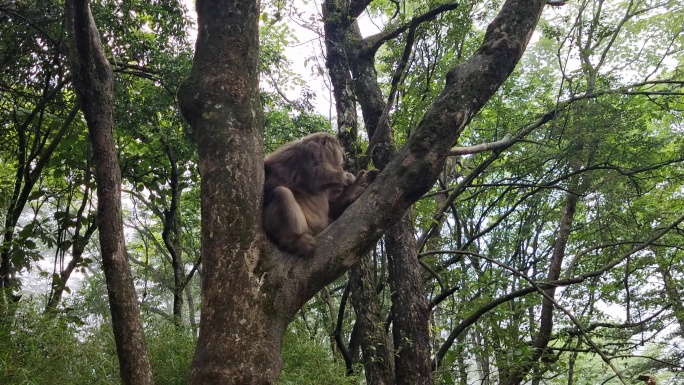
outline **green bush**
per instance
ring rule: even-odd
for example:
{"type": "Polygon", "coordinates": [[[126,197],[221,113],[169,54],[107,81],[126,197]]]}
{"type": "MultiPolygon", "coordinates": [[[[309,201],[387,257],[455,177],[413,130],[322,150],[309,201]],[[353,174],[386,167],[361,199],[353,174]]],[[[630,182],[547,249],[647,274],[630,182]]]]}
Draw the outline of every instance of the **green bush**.
{"type": "Polygon", "coordinates": [[[4,337],[0,346],[0,384],[119,384],[118,366],[112,335],[104,328],[100,328],[82,337],[78,335],[80,331],[75,324],[68,322],[62,317],[45,317],[34,309],[23,308],[18,311],[13,323],[9,325],[3,324],[0,334],[4,337]]]}
{"type": "MultiPolygon", "coordinates": [[[[12,325],[3,324],[0,334],[0,384],[14,385],[35,384],[68,384],[72,385],[109,384],[120,384],[119,367],[111,326],[107,323],[102,323],[99,327],[89,328],[67,320],[59,316],[46,316],[24,304],[17,313],[12,325]]],[[[155,382],[162,385],[186,384],[194,347],[194,342],[190,333],[160,320],[146,329],[146,339],[155,382]]]]}
{"type": "Polygon", "coordinates": [[[283,369],[277,383],[281,385],[317,385],[321,384],[342,385],[361,384],[361,376],[346,376],[344,363],[340,359],[335,360],[330,351],[330,347],[321,340],[317,341],[307,333],[296,333],[290,330],[286,334],[283,349],[283,369]]]}
{"type": "MultiPolygon", "coordinates": [[[[22,301],[12,323],[0,323],[0,384],[6,385],[51,384],[87,385],[98,384],[120,385],[119,368],[111,325],[101,320],[90,320],[86,323],[59,315],[46,316],[28,301],[22,301]]],[[[283,371],[277,383],[283,385],[316,385],[320,384],[343,385],[357,384],[362,381],[360,376],[346,376],[343,362],[333,357],[325,340],[307,333],[288,331],[284,342],[283,355],[283,371]]],[[[146,322],[146,339],[155,382],[161,385],[186,384],[192,359],[195,342],[190,332],[177,328],[167,321],[155,320],[146,322]]]]}
{"type": "Polygon", "coordinates": [[[146,331],[146,337],[149,355],[152,367],[155,384],[166,385],[183,385],[187,384],[190,366],[193,357],[195,342],[191,334],[187,330],[175,327],[171,322],[159,321],[153,326],[149,326],[146,331]]]}

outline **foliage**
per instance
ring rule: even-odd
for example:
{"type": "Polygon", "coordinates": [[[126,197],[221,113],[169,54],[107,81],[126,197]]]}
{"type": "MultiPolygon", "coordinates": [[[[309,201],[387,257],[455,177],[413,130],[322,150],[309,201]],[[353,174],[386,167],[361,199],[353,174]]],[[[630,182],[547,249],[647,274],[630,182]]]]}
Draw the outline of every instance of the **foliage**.
{"type": "MultiPolygon", "coordinates": [[[[11,330],[0,330],[4,342],[0,347],[0,383],[9,385],[32,384],[66,384],[81,385],[97,383],[110,384],[120,383],[114,343],[109,324],[85,325],[74,317],[47,317],[40,314],[40,305],[23,301],[11,330]]],[[[345,375],[345,369],[331,354],[323,339],[315,340],[301,331],[288,331],[284,347],[284,372],[278,383],[285,384],[359,384],[359,377],[345,375]]],[[[147,321],[146,337],[155,380],[157,384],[186,384],[195,342],[188,330],[180,329],[167,322],[147,321]]]]}
{"type": "Polygon", "coordinates": [[[3,342],[0,348],[0,381],[4,384],[49,384],[54,383],[87,384],[98,383],[113,384],[119,382],[118,367],[113,338],[109,329],[105,327],[93,329],[90,335],[79,335],[81,326],[60,317],[55,318],[42,316],[36,307],[25,305],[18,313],[11,330],[2,330],[3,342]]]}
{"type": "MultiPolygon", "coordinates": [[[[463,132],[456,146],[469,146],[515,138],[506,149],[450,157],[433,189],[411,208],[427,299],[432,302],[430,327],[433,358],[442,346],[447,349],[434,376],[438,383],[492,383],[516,371],[528,380],[546,383],[619,383],[609,360],[626,377],[655,372],[662,383],[675,383],[681,370],[684,311],[681,306],[684,259],[681,251],[684,172],[684,148],[682,110],[684,11],[678,1],[607,2],[583,0],[547,10],[519,67],[463,132]],[[551,339],[537,360],[532,345],[539,335],[543,298],[536,290],[490,307],[496,301],[547,280],[568,201],[577,196],[559,280],[602,272],[556,288],[551,339]],[[637,253],[632,249],[661,234],[637,253]]],[[[64,46],[62,2],[1,2],[0,6],[0,211],[3,252],[11,263],[11,294],[25,294],[15,314],[0,321],[0,383],[119,383],[119,379],[97,246],[92,155],[83,118],[70,115],[75,106],[64,46]],[[64,274],[72,261],[80,282],[64,274]],[[49,286],[33,285],[40,277],[50,279],[49,286]]],[[[199,167],[193,134],[177,112],[176,90],[192,64],[186,11],[181,3],[169,0],[146,2],[95,1],[91,4],[116,76],[115,102],[117,150],[124,179],[127,249],[134,271],[156,382],[162,384],[185,383],[194,348],[201,274],[199,167]],[[177,192],[178,206],[173,216],[172,199],[177,192]],[[184,305],[179,315],[173,301],[184,305]]],[[[401,146],[447,81],[447,71],[474,53],[499,2],[467,1],[416,29],[415,42],[389,114],[394,140],[401,146]]],[[[267,2],[261,17],[261,62],[265,152],[311,132],[333,131],[333,124],[316,110],[317,97],[286,55],[298,43],[291,19],[316,28],[318,20],[286,2],[267,2]]],[[[363,372],[354,327],[360,313],[352,310],[342,282],[337,282],[327,298],[310,302],[285,336],[282,384],[359,383],[363,372]],[[355,375],[348,376],[334,334],[350,349],[355,375]]],[[[366,15],[389,29],[405,23],[443,2],[373,1],[366,15]]],[[[386,97],[408,39],[405,32],[384,44],[374,62],[386,97]]],[[[380,316],[392,325],[387,253],[382,240],[371,257],[380,316]]],[[[322,74],[324,69],[307,59],[313,73],[322,74]]]]}
{"type": "Polygon", "coordinates": [[[353,384],[358,384],[361,380],[358,375],[354,376],[345,376],[345,366],[331,354],[329,345],[324,338],[312,336],[306,330],[301,328],[298,322],[294,322],[290,327],[285,337],[283,349],[283,370],[277,384],[288,385],[314,385],[323,383],[336,385],[353,384]]]}

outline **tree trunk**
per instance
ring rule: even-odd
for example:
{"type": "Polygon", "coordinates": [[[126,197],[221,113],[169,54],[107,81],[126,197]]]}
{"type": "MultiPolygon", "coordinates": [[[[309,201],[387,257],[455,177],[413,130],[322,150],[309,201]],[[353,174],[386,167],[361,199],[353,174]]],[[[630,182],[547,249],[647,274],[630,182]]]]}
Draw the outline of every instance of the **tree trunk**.
{"type": "Polygon", "coordinates": [[[420,265],[417,257],[415,240],[410,213],[407,213],[398,224],[388,230],[386,240],[389,262],[389,273],[392,298],[393,331],[395,354],[395,376],[397,385],[431,384],[431,363],[429,339],[429,312],[427,306],[420,265]]]}
{"type": "MultiPolygon", "coordinates": [[[[500,374],[502,379],[501,383],[507,385],[513,385],[520,384],[525,377],[533,368],[534,364],[548,354],[547,347],[552,335],[553,327],[553,311],[555,306],[551,299],[555,296],[555,286],[544,290],[546,295],[542,300],[542,305],[540,317],[540,325],[537,334],[532,343],[533,348],[531,357],[527,363],[519,365],[515,368],[509,368],[509,371],[500,374]]],[[[572,224],[578,201],[580,197],[579,187],[576,182],[578,178],[574,178],[569,191],[566,195],[566,198],[559,223],[559,229],[554,242],[553,251],[547,276],[547,281],[553,281],[559,279],[563,260],[565,255],[565,250],[572,228],[572,224]]]]}
{"type": "MultiPolygon", "coordinates": [[[[330,78],[336,103],[337,123],[340,140],[347,152],[347,158],[353,165],[354,172],[361,163],[356,145],[357,131],[356,99],[358,95],[350,64],[358,54],[356,46],[349,41],[349,36],[361,38],[356,22],[348,22],[352,19],[349,13],[350,9],[342,2],[333,0],[323,3],[324,26],[326,35],[326,64],[330,78]]],[[[375,266],[371,263],[369,254],[365,254],[359,263],[350,270],[350,279],[352,295],[352,304],[357,316],[355,327],[361,348],[366,381],[371,385],[393,384],[393,370],[392,353],[387,336],[373,277],[375,273],[375,266]]]]}
{"type": "Polygon", "coordinates": [[[684,304],[682,301],[682,295],[679,291],[677,281],[672,276],[670,272],[672,268],[672,266],[668,264],[664,256],[659,254],[655,249],[653,254],[656,254],[656,261],[658,270],[662,277],[664,286],[667,303],[671,304],[675,318],[679,325],[680,329],[679,333],[684,338],[684,304]]]}
{"type": "Polygon", "coordinates": [[[184,116],[194,128],[199,150],[201,181],[202,249],[202,297],[199,336],[190,375],[190,384],[273,384],[279,374],[281,366],[280,350],[288,319],[276,311],[271,292],[279,290],[264,283],[265,275],[261,262],[266,249],[261,224],[261,214],[263,180],[262,113],[258,98],[258,1],[237,2],[200,0],[197,5],[199,27],[193,69],[179,90],[179,103],[184,116]]]}
{"type": "Polygon", "coordinates": [[[30,126],[36,116],[43,112],[47,105],[64,88],[64,83],[59,83],[52,89],[46,92],[44,96],[26,119],[17,127],[18,147],[18,156],[13,189],[7,210],[4,214],[4,222],[2,238],[0,245],[0,313],[10,316],[15,309],[13,305],[22,297],[14,292],[20,288],[14,276],[16,272],[12,262],[12,254],[15,242],[14,235],[20,217],[29,199],[30,194],[44,169],[61,140],[67,132],[78,110],[75,105],[51,140],[47,145],[48,133],[35,132],[35,136],[42,136],[46,139],[36,140],[30,140],[28,133],[32,131],[30,126]]]}
{"type": "MultiPolygon", "coordinates": [[[[392,305],[391,309],[393,324],[392,330],[394,342],[395,358],[394,366],[395,384],[432,384],[429,337],[429,313],[427,308],[426,295],[421,276],[422,269],[417,258],[417,250],[410,213],[408,213],[385,234],[386,250],[389,262],[389,281],[392,294],[392,305]]],[[[373,162],[379,169],[384,169],[396,154],[396,147],[392,139],[391,130],[387,119],[382,119],[386,104],[377,80],[377,76],[373,63],[372,56],[365,56],[353,61],[352,71],[356,79],[356,93],[362,109],[365,124],[368,130],[368,135],[374,143],[373,162]]],[[[357,30],[351,30],[350,35],[360,38],[357,30]]],[[[354,55],[360,54],[359,49],[354,55]]]]}
{"type": "Polygon", "coordinates": [[[46,314],[55,311],[61,301],[64,291],[67,286],[67,282],[73,272],[83,259],[83,254],[92,236],[97,229],[97,218],[88,218],[91,222],[87,224],[85,231],[82,235],[81,231],[83,224],[84,213],[92,198],[92,175],[90,161],[86,167],[84,180],[85,184],[83,195],[79,209],[76,215],[77,221],[74,231],[72,247],[72,257],[68,264],[60,273],[59,280],[53,278],[51,294],[47,302],[45,310],[46,314]]]}
{"type": "MultiPolygon", "coordinates": [[[[385,168],[396,153],[388,120],[383,118],[386,103],[379,85],[374,65],[375,50],[370,49],[372,38],[364,40],[355,21],[359,8],[348,7],[338,1],[330,0],[324,4],[324,17],[326,36],[327,64],[335,94],[348,102],[336,104],[339,124],[356,117],[356,106],[355,99],[359,101],[367,131],[373,147],[372,155],[375,166],[381,169],[385,168]]],[[[392,311],[395,358],[395,384],[412,384],[431,383],[431,372],[429,354],[429,333],[427,305],[420,275],[421,268],[418,262],[410,217],[405,217],[385,235],[388,257],[396,263],[390,263],[390,282],[393,302],[392,311]]],[[[371,362],[375,365],[366,365],[366,376],[369,383],[384,383],[379,378],[390,379],[392,374],[386,372],[393,365],[378,365],[376,355],[387,351],[387,346],[378,344],[381,340],[377,332],[374,337],[362,343],[365,363],[371,362]]],[[[373,308],[371,296],[376,296],[375,291],[361,293],[365,286],[355,283],[353,291],[355,296],[363,296],[367,300],[354,302],[357,313],[367,318],[379,311],[373,308]]],[[[361,319],[362,336],[369,336],[369,329],[361,319]]],[[[364,272],[356,272],[363,266],[357,266],[352,271],[352,277],[360,276],[364,272]]]]}
{"type": "Polygon", "coordinates": [[[177,327],[182,325],[183,294],[185,287],[186,278],[185,273],[185,266],[182,259],[182,250],[179,244],[180,228],[179,208],[181,195],[181,187],[179,181],[179,176],[178,164],[172,148],[165,139],[162,139],[162,144],[168,159],[171,166],[171,171],[169,181],[169,185],[171,192],[171,200],[168,209],[164,210],[162,219],[163,225],[162,238],[165,246],[170,254],[174,279],[173,294],[173,320],[177,327]]]}
{"type": "Polygon", "coordinates": [[[377,284],[374,278],[375,270],[370,254],[366,254],[350,272],[350,280],[352,295],[351,301],[356,314],[356,321],[354,328],[358,330],[354,336],[359,339],[358,343],[361,347],[364,372],[367,383],[371,385],[393,384],[393,359],[391,347],[387,345],[389,341],[385,328],[385,321],[382,316],[381,307],[377,295],[377,284]]]}
{"type": "Polygon", "coordinates": [[[113,78],[111,69],[104,54],[98,32],[95,26],[87,0],[71,0],[66,2],[67,28],[69,35],[70,58],[75,89],[88,125],[94,153],[95,171],[95,179],[97,183],[97,204],[99,235],[103,267],[106,279],[113,327],[123,384],[153,384],[151,368],[147,356],[147,351],[129,264],[125,247],[121,206],[121,177],[113,133],[113,78]]]}

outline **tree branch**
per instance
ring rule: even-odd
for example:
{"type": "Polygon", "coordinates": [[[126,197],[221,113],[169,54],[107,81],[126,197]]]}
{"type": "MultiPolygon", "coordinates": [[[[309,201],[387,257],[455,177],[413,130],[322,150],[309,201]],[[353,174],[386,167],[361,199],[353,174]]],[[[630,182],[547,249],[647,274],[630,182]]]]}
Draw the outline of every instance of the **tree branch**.
{"type": "Polygon", "coordinates": [[[374,55],[381,46],[387,41],[395,38],[408,29],[416,29],[421,23],[432,20],[441,14],[457,8],[460,5],[457,3],[449,3],[438,6],[421,15],[414,17],[408,22],[392,30],[387,31],[383,31],[375,35],[370,36],[365,39],[366,41],[367,47],[362,54],[369,55],[374,55]]]}
{"type": "Polygon", "coordinates": [[[514,142],[509,133],[502,139],[494,142],[483,143],[476,145],[464,147],[454,147],[450,150],[449,155],[452,156],[457,156],[474,154],[489,151],[496,151],[510,147],[514,142]]]}
{"type": "MultiPolygon", "coordinates": [[[[531,286],[517,290],[488,303],[480,308],[468,317],[460,322],[451,332],[436,354],[433,363],[433,369],[437,367],[446,353],[458,336],[461,333],[476,322],[484,315],[498,306],[514,299],[536,292],[542,292],[546,289],[553,287],[560,287],[583,282],[589,278],[597,277],[607,272],[630,256],[647,247],[661,237],[684,221],[684,215],[666,227],[660,230],[644,242],[634,247],[629,251],[605,264],[602,268],[573,277],[547,282],[541,282],[535,283],[531,286]]],[[[522,273],[503,264],[491,258],[475,253],[464,251],[459,251],[460,254],[472,255],[486,260],[519,275],[522,273]]]]}
{"type": "MultiPolygon", "coordinates": [[[[463,129],[510,75],[522,55],[545,4],[545,0],[508,0],[487,30],[482,45],[471,58],[453,68],[448,74],[444,89],[427,110],[423,119],[412,132],[406,143],[383,171],[356,202],[346,210],[342,216],[317,237],[318,249],[317,255],[311,260],[296,259],[284,253],[280,253],[274,258],[288,261],[282,269],[270,269],[271,275],[267,277],[286,286],[291,290],[302,294],[297,301],[308,299],[324,286],[333,281],[356,263],[359,257],[377,241],[385,230],[402,217],[406,209],[428,191],[435,182],[450,151],[463,129]],[[301,281],[286,278],[293,276],[307,278],[301,281]]],[[[283,304],[283,308],[299,308],[298,304],[283,304]]]]}

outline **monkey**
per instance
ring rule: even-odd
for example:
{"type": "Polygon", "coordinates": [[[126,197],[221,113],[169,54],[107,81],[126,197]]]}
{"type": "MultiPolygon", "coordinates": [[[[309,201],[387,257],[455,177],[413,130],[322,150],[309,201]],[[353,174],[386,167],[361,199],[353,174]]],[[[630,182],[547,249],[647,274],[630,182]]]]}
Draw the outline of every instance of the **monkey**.
{"type": "Polygon", "coordinates": [[[267,236],[281,249],[297,256],[311,258],[317,249],[314,236],[322,231],[341,215],[348,206],[355,201],[378,174],[379,170],[361,171],[356,177],[343,169],[343,151],[338,141],[333,135],[326,133],[315,133],[298,140],[287,143],[268,156],[264,162],[265,177],[264,188],[263,224],[267,236]]]}

